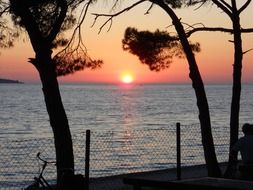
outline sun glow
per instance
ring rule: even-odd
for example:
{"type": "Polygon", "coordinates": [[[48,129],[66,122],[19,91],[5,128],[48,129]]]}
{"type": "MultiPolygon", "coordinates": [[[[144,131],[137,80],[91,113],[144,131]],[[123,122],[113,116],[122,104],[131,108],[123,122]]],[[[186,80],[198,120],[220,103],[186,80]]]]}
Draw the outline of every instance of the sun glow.
{"type": "Polygon", "coordinates": [[[121,80],[123,83],[128,84],[132,83],[134,80],[133,76],[130,74],[124,74],[123,76],[122,74],[121,80]]]}

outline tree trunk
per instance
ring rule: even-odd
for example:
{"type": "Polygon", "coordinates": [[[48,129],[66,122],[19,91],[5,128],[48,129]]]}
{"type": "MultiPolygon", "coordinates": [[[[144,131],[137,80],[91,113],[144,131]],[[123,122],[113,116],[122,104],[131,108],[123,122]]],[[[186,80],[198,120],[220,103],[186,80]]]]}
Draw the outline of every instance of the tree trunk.
{"type": "Polygon", "coordinates": [[[72,140],[70,131],[67,117],[62,102],[58,84],[57,77],[54,66],[52,62],[51,56],[51,52],[40,52],[42,53],[37,53],[36,58],[36,62],[35,63],[40,75],[41,80],[43,89],[44,97],[48,114],[49,114],[50,123],[53,131],[54,137],[56,155],[57,167],[57,183],[62,175],[64,170],[69,169],[74,172],[74,158],[73,153],[72,140]]]}
{"type": "Polygon", "coordinates": [[[176,30],[178,34],[189,64],[190,73],[190,77],[192,81],[192,85],[195,91],[196,96],[197,100],[197,104],[199,111],[199,117],[201,129],[202,141],[207,168],[208,176],[218,177],[222,175],[218,164],[216,156],[215,151],[211,129],[211,124],[210,119],[209,108],[207,100],[203,82],[193,53],[185,32],[183,27],[180,21],[172,9],[161,1],[151,1],[158,5],[165,10],[172,20],[176,30]]]}
{"type": "Polygon", "coordinates": [[[48,27],[43,28],[43,26],[40,19],[44,19],[44,15],[39,15],[44,13],[39,6],[42,2],[28,1],[10,0],[11,8],[15,15],[20,17],[22,25],[26,30],[28,34],[33,48],[36,55],[36,58],[29,61],[35,66],[39,73],[42,84],[45,102],[51,126],[53,131],[54,137],[56,155],[57,167],[57,179],[58,183],[65,169],[69,169],[74,174],[74,158],[73,153],[72,140],[67,117],[63,106],[59,89],[55,67],[51,57],[52,52],[51,49],[53,46],[52,44],[60,30],[66,16],[68,5],[66,0],[62,0],[57,2],[57,9],[55,9],[56,16],[53,20],[49,21],[52,25],[48,27]],[[38,4],[38,15],[34,15],[36,12],[32,11],[32,7],[35,5],[35,8],[38,4]],[[42,30],[48,29],[49,35],[42,30]]]}
{"type": "MultiPolygon", "coordinates": [[[[233,76],[233,80],[232,99],[231,103],[230,124],[230,143],[229,152],[231,153],[231,150],[238,139],[239,123],[240,102],[241,90],[241,75],[243,55],[242,44],[241,32],[240,21],[239,12],[237,9],[235,0],[233,0],[232,3],[233,10],[232,13],[233,17],[231,18],[233,23],[234,39],[234,55],[233,76]]],[[[238,160],[234,160],[230,153],[229,156],[229,163],[226,172],[225,171],[225,176],[229,177],[233,177],[229,175],[233,173],[233,168],[234,163],[238,160]]]]}

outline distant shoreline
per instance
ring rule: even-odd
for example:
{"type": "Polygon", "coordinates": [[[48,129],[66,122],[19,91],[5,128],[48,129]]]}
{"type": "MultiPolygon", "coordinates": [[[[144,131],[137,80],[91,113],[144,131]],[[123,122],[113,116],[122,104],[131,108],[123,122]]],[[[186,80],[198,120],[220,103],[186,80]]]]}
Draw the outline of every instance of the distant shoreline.
{"type": "Polygon", "coordinates": [[[16,80],[4,79],[0,78],[0,83],[10,83],[23,84],[23,82],[16,80]]]}

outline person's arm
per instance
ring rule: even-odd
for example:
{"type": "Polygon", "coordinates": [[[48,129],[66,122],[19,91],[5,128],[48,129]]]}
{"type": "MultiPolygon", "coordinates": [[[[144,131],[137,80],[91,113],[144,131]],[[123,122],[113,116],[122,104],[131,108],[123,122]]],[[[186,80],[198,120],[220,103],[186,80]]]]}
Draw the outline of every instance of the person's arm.
{"type": "Polygon", "coordinates": [[[240,151],[241,143],[242,140],[240,138],[234,145],[231,151],[230,152],[230,157],[233,163],[236,164],[237,164],[237,163],[238,159],[237,161],[238,152],[240,151]]]}

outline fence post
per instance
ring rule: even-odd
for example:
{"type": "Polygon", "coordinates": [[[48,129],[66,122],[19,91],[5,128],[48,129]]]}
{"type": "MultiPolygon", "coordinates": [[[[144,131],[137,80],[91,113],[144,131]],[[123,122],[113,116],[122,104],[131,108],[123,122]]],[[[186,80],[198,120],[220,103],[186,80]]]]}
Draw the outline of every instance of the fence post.
{"type": "Polygon", "coordinates": [[[180,127],[180,123],[176,123],[176,139],[177,155],[177,180],[181,180],[181,136],[180,131],[181,133],[180,127]]]}
{"type": "Polygon", "coordinates": [[[85,180],[86,188],[84,189],[89,190],[89,176],[90,160],[90,130],[86,130],[86,140],[85,155],[85,180]]]}

